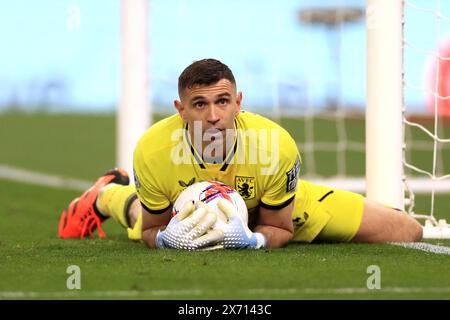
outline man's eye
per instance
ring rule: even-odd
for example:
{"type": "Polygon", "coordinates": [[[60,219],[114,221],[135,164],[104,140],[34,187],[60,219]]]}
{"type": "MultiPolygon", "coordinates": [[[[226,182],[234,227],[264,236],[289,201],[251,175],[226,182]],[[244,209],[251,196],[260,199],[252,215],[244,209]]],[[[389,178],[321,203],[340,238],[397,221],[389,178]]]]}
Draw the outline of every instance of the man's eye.
{"type": "Polygon", "coordinates": [[[198,108],[202,108],[206,105],[202,102],[196,102],[194,105],[194,107],[198,108]]]}
{"type": "Polygon", "coordinates": [[[218,103],[223,105],[228,103],[228,99],[225,98],[219,99],[218,103]]]}

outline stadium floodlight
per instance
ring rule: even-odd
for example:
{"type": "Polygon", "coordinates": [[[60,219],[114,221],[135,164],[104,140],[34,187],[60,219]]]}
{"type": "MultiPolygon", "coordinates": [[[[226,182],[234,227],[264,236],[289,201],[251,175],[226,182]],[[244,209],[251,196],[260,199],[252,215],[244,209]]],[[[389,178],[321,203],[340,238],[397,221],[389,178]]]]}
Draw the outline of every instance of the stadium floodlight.
{"type": "Polygon", "coordinates": [[[151,108],[149,88],[150,88],[149,66],[148,62],[150,58],[149,51],[149,0],[121,0],[121,93],[120,104],[117,116],[117,136],[118,140],[117,149],[117,158],[118,166],[125,169],[132,178],[133,158],[133,154],[135,146],[138,140],[144,132],[151,124],[151,108]]]}

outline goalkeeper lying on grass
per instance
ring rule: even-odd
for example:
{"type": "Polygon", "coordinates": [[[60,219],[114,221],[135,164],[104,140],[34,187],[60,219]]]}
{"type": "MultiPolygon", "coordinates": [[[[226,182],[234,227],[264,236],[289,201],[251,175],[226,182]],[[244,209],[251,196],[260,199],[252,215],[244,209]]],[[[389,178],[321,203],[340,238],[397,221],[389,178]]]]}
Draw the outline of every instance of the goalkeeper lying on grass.
{"type": "Polygon", "coordinates": [[[127,229],[130,239],[141,239],[151,248],[171,247],[175,248],[198,249],[222,243],[225,248],[279,248],[292,241],[305,242],[320,241],[343,242],[404,242],[419,241],[422,236],[422,226],[406,214],[368,200],[358,194],[314,184],[299,179],[301,160],[297,147],[288,132],[275,123],[261,116],[241,110],[242,92],[237,92],[235,79],[230,69],[219,61],[212,59],[206,59],[195,62],[186,68],[179,77],[178,87],[180,100],[174,102],[178,113],[157,123],[147,130],[137,145],[134,154],[134,169],[135,185],[129,185],[128,175],[121,170],[112,170],[97,180],[94,186],[72,202],[60,217],[59,236],[63,238],[82,238],[98,228],[99,236],[104,236],[100,223],[111,216],[127,229]],[[220,181],[237,189],[245,201],[249,212],[249,234],[244,234],[247,226],[234,226],[233,231],[241,230],[241,241],[233,245],[227,245],[224,240],[228,235],[219,235],[212,229],[187,237],[182,231],[185,224],[193,228],[205,214],[200,207],[194,214],[194,207],[186,208],[184,215],[172,217],[172,206],[182,190],[189,185],[204,180],[220,181]]]}

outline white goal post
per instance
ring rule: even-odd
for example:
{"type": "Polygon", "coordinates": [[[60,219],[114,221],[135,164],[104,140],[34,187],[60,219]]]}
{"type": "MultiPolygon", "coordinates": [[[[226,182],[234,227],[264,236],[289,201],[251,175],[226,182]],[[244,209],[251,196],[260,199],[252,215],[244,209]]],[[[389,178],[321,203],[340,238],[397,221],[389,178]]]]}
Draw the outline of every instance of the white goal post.
{"type": "Polygon", "coordinates": [[[149,44],[150,40],[149,35],[149,14],[150,9],[148,0],[121,0],[121,77],[120,102],[119,109],[117,113],[117,164],[120,168],[124,168],[130,175],[130,179],[133,179],[133,154],[137,141],[145,131],[151,124],[151,115],[152,113],[150,99],[150,75],[149,63],[150,55],[149,44]]]}
{"type": "MultiPolygon", "coordinates": [[[[405,144],[404,129],[406,121],[403,95],[404,89],[404,72],[403,63],[404,39],[403,30],[404,0],[366,0],[367,60],[367,96],[366,119],[366,196],[370,199],[404,210],[405,206],[405,180],[403,168],[406,164],[404,157],[405,144]]],[[[420,215],[410,212],[413,217],[425,219],[424,238],[443,238],[450,239],[450,227],[445,220],[437,221],[433,215],[420,215]]],[[[430,180],[437,180],[433,173],[430,180]]],[[[434,193],[434,182],[431,191],[434,193]]]]}
{"type": "Polygon", "coordinates": [[[404,210],[403,174],[402,151],[404,141],[402,123],[402,69],[402,23],[403,9],[401,0],[367,0],[366,28],[367,32],[367,90],[366,125],[366,196],[370,199],[404,210]]]}

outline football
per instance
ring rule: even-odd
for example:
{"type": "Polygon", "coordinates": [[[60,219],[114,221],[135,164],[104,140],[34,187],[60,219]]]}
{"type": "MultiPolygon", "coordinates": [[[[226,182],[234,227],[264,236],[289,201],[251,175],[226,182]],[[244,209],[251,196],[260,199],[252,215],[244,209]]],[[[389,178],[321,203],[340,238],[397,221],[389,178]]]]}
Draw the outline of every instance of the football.
{"type": "Polygon", "coordinates": [[[173,206],[173,215],[176,215],[182,208],[186,202],[191,201],[195,203],[198,201],[202,201],[210,207],[217,215],[217,220],[214,227],[220,229],[223,224],[228,222],[227,216],[218,208],[217,204],[220,199],[224,198],[230,201],[236,208],[239,215],[247,226],[248,222],[248,211],[245,202],[238,192],[230,186],[220,182],[214,181],[201,181],[193,184],[181,192],[173,206]]]}

